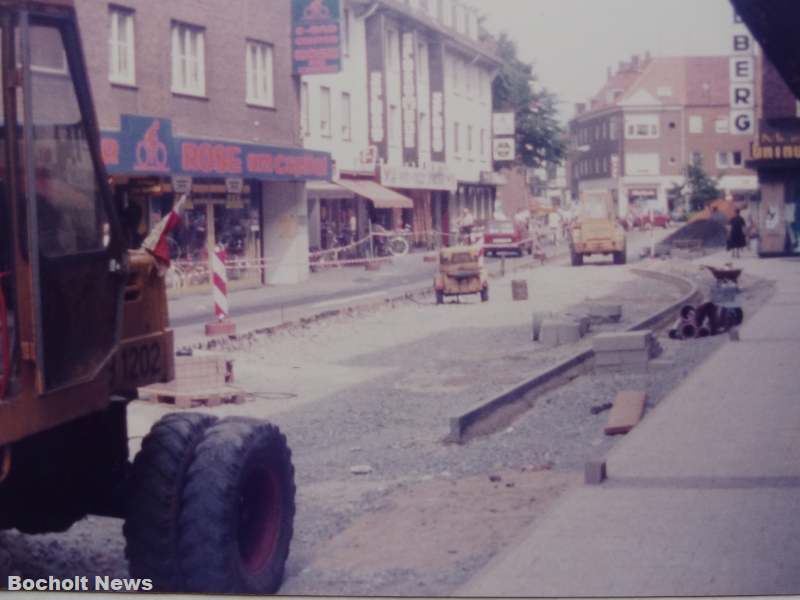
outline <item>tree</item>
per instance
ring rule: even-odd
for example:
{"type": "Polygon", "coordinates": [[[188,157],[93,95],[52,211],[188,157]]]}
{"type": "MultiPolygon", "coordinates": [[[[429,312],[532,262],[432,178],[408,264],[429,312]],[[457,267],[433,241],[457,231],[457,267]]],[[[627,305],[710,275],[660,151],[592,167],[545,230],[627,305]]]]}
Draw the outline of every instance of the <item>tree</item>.
{"type": "Polygon", "coordinates": [[[563,128],[557,119],[556,96],[543,88],[534,92],[534,84],[537,80],[531,64],[525,63],[518,58],[516,43],[503,32],[497,41],[497,53],[504,63],[493,83],[493,110],[500,112],[515,112],[516,157],[519,163],[536,168],[551,163],[559,164],[564,160],[566,153],[566,136],[563,128]]]}
{"type": "Polygon", "coordinates": [[[686,167],[686,174],[684,183],[680,184],[674,184],[668,193],[673,196],[687,197],[691,210],[696,211],[702,210],[713,201],[721,197],[722,194],[717,186],[717,181],[708,175],[703,167],[702,158],[698,156],[693,158],[692,162],[686,167]]]}

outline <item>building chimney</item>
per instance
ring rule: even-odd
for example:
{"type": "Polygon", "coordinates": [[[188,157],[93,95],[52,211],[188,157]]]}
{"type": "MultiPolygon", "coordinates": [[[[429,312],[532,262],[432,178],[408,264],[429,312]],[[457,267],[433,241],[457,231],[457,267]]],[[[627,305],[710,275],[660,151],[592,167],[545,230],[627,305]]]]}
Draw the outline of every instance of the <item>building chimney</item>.
{"type": "Polygon", "coordinates": [[[624,61],[619,61],[618,69],[618,73],[623,73],[627,71],[628,66],[626,62],[624,61]]]}
{"type": "Polygon", "coordinates": [[[638,71],[640,63],[640,56],[638,55],[633,55],[631,58],[631,64],[632,70],[637,71],[638,71]]]}
{"type": "Polygon", "coordinates": [[[575,109],[576,115],[580,115],[584,113],[586,108],[586,107],[585,103],[576,103],[575,105],[575,109]]]}

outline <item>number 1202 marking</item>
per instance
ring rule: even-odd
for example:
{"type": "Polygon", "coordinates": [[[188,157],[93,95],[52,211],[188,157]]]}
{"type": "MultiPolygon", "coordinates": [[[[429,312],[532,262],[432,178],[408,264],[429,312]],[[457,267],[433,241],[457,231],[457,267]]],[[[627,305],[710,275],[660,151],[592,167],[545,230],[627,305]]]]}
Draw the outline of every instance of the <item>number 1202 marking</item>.
{"type": "Polygon", "coordinates": [[[123,379],[126,381],[148,378],[160,374],[161,370],[160,356],[161,352],[160,346],[156,343],[146,345],[130,347],[123,349],[120,356],[123,379]]]}

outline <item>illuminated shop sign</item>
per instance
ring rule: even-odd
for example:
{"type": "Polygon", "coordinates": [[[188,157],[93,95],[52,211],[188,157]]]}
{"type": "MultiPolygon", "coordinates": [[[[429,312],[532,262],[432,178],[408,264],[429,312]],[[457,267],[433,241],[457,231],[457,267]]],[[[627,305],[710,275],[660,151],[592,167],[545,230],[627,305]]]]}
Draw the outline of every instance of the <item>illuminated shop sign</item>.
{"type": "Polygon", "coordinates": [[[339,0],[292,0],[292,46],[293,74],[304,75],[338,73],[341,69],[341,39],[340,6],[339,0]]]}

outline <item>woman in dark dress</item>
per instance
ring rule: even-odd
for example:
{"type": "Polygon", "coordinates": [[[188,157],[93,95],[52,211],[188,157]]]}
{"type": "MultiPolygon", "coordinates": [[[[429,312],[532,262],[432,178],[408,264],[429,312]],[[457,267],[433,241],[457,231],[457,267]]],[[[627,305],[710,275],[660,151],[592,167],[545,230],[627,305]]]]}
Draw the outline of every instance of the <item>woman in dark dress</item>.
{"type": "Polygon", "coordinates": [[[739,209],[736,209],[736,215],[730,220],[730,232],[727,245],[728,250],[731,250],[733,258],[739,258],[740,254],[740,249],[746,247],[747,243],[745,233],[746,221],[741,217],[739,209]]]}

